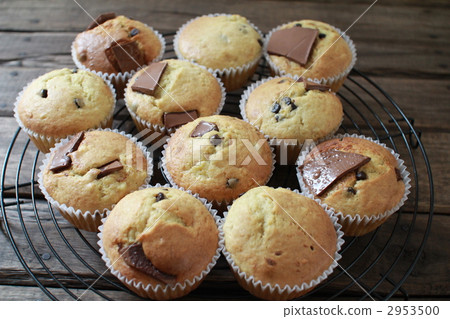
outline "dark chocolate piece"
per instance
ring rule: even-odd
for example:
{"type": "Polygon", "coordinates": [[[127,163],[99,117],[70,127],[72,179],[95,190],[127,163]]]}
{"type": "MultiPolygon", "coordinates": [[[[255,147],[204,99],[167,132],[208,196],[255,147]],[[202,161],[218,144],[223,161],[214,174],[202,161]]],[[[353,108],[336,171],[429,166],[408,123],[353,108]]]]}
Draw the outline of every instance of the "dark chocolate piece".
{"type": "Polygon", "coordinates": [[[298,107],[295,103],[291,103],[291,111],[292,111],[298,108],[298,107]]]}
{"type": "Polygon", "coordinates": [[[269,54],[284,56],[289,59],[302,65],[306,64],[310,55],[311,50],[318,33],[318,31],[314,29],[297,27],[287,29],[283,29],[273,32],[268,44],[267,50],[269,54]]]}
{"type": "Polygon", "coordinates": [[[167,198],[165,196],[164,194],[160,192],[161,193],[159,193],[154,197],[156,198],[156,202],[158,202],[167,198]]]}
{"type": "Polygon", "coordinates": [[[85,107],[85,105],[82,99],[76,98],[74,98],[74,103],[77,107],[78,108],[82,108],[84,105],[85,107]]]}
{"type": "Polygon", "coordinates": [[[278,113],[281,109],[281,105],[279,103],[275,102],[272,107],[271,112],[274,113],[278,113]]]}
{"type": "Polygon", "coordinates": [[[281,80],[276,83],[281,84],[287,81],[284,79],[283,79],[281,80]]]}
{"type": "Polygon", "coordinates": [[[239,181],[239,179],[235,178],[231,178],[227,180],[226,187],[229,188],[234,188],[237,184],[239,181]]]}
{"type": "Polygon", "coordinates": [[[136,41],[122,40],[114,43],[104,51],[109,61],[116,71],[121,72],[125,72],[135,70],[142,66],[145,62],[145,58],[143,52],[140,50],[136,41]]]}
{"type": "Polygon", "coordinates": [[[78,72],[78,68],[73,68],[72,70],[72,74],[74,74],[78,72]]]}
{"type": "Polygon", "coordinates": [[[275,260],[269,258],[265,258],[266,263],[271,266],[275,266],[276,265],[276,261],[273,261],[275,260]]]}
{"type": "Polygon", "coordinates": [[[130,32],[130,37],[132,37],[138,34],[139,34],[140,30],[136,28],[133,28],[130,32]]]}
{"type": "Polygon", "coordinates": [[[309,153],[315,157],[313,158],[307,158],[302,167],[300,167],[303,175],[303,179],[305,183],[315,195],[319,196],[338,179],[348,173],[356,170],[370,161],[370,157],[354,153],[343,152],[336,150],[327,150],[319,154],[309,153]]]}
{"type": "Polygon", "coordinates": [[[47,98],[48,96],[48,90],[46,89],[42,89],[40,92],[40,96],[43,98],[47,98]]]}
{"type": "Polygon", "coordinates": [[[95,20],[90,23],[86,30],[89,30],[94,28],[102,24],[107,21],[115,18],[116,16],[117,15],[113,12],[108,12],[110,13],[105,13],[98,16],[95,20]]]}
{"type": "Polygon", "coordinates": [[[176,282],[176,276],[164,273],[156,268],[146,256],[142,247],[142,243],[135,243],[128,246],[119,248],[119,252],[124,260],[126,264],[162,282],[167,284],[171,284],[176,282]]]}
{"type": "Polygon", "coordinates": [[[278,256],[282,255],[282,251],[275,251],[275,255],[278,256]]]}
{"type": "Polygon", "coordinates": [[[289,97],[285,97],[282,99],[283,101],[286,105],[290,105],[292,102],[291,98],[289,97]]]}
{"type": "Polygon", "coordinates": [[[300,23],[296,23],[295,26],[298,27],[302,27],[302,24],[300,23]]]}
{"type": "Polygon", "coordinates": [[[352,187],[348,187],[347,190],[347,192],[351,193],[355,195],[356,194],[356,190],[352,187]]]}
{"type": "Polygon", "coordinates": [[[200,137],[209,132],[215,130],[215,131],[219,131],[219,130],[216,124],[208,122],[202,121],[199,122],[199,123],[192,132],[190,136],[193,137],[200,137]]]}
{"type": "Polygon", "coordinates": [[[214,146],[216,147],[217,146],[221,144],[222,142],[222,138],[217,134],[216,134],[210,137],[210,143],[214,146]]]}
{"type": "Polygon", "coordinates": [[[164,124],[166,128],[170,128],[180,126],[192,121],[198,118],[198,114],[196,110],[192,110],[194,111],[181,112],[165,113],[163,119],[164,124]]]}
{"type": "Polygon", "coordinates": [[[100,171],[98,175],[97,174],[97,179],[100,179],[106,176],[122,169],[123,169],[123,166],[119,160],[115,160],[113,161],[108,163],[98,168],[100,171]]]}
{"type": "Polygon", "coordinates": [[[322,33],[319,34],[319,39],[322,39],[326,37],[326,34],[322,33]]]}
{"type": "Polygon", "coordinates": [[[278,122],[280,121],[280,116],[279,115],[275,115],[275,119],[277,123],[278,122]]]}
{"type": "Polygon", "coordinates": [[[399,169],[397,168],[395,168],[396,178],[397,176],[397,181],[402,180],[403,180],[403,178],[399,169]]]}
{"type": "Polygon", "coordinates": [[[70,157],[67,155],[77,150],[82,141],[84,137],[84,132],[80,132],[70,140],[69,139],[68,143],[57,149],[54,155],[51,163],[49,168],[52,172],[57,173],[62,171],[70,167],[72,162],[70,157]]]}
{"type": "Polygon", "coordinates": [[[364,171],[360,171],[356,173],[356,180],[365,180],[367,179],[367,175],[364,171]]]}
{"type": "Polygon", "coordinates": [[[149,95],[153,95],[155,91],[158,86],[158,83],[167,65],[167,62],[158,62],[156,63],[152,63],[147,67],[145,69],[141,75],[139,76],[131,87],[133,91],[149,95]]]}
{"type": "Polygon", "coordinates": [[[264,43],[262,39],[259,39],[257,40],[260,46],[263,47],[264,43]]]}
{"type": "Polygon", "coordinates": [[[307,91],[312,90],[328,91],[330,90],[330,86],[324,85],[309,81],[303,81],[305,85],[305,88],[307,91]]]}

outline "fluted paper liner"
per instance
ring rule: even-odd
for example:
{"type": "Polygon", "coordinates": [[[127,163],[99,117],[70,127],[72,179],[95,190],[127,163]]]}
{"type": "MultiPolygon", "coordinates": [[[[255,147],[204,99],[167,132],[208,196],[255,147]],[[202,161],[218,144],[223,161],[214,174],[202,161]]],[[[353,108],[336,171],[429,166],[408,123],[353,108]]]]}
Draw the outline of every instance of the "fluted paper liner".
{"type": "MultiPolygon", "coordinates": [[[[110,208],[99,209],[92,212],[90,211],[83,211],[59,202],[50,196],[45,187],[43,181],[43,175],[51,156],[52,152],[69,141],[72,136],[71,136],[62,140],[53,147],[46,155],[39,169],[38,179],[39,187],[46,199],[52,206],[57,208],[63,217],[71,223],[74,227],[84,230],[94,232],[98,231],[98,227],[101,223],[101,219],[107,216],[109,212],[115,205],[110,208]]],[[[114,132],[126,137],[132,142],[136,144],[143,153],[147,161],[147,176],[141,187],[143,187],[149,183],[153,172],[153,162],[151,154],[147,150],[145,146],[134,137],[121,131],[108,129],[96,129],[99,131],[107,131],[114,132]]],[[[97,130],[88,130],[92,132],[97,130]]]]}
{"type": "Polygon", "coordinates": [[[191,279],[188,279],[181,283],[179,282],[174,285],[168,284],[161,284],[155,285],[149,284],[145,286],[140,282],[134,279],[128,279],[118,271],[114,269],[114,265],[108,257],[103,247],[102,234],[104,221],[106,221],[107,217],[102,219],[102,223],[99,227],[99,231],[98,235],[99,239],[98,243],[103,260],[113,275],[115,276],[130,289],[142,297],[158,300],[167,300],[179,298],[186,295],[193,290],[196,289],[209,273],[216,264],[221,254],[224,244],[223,233],[219,226],[220,218],[217,214],[217,212],[207,200],[180,188],[175,186],[170,186],[169,184],[163,185],[158,183],[154,186],[147,185],[145,188],[161,187],[172,188],[183,190],[202,202],[213,217],[218,228],[218,246],[214,255],[211,261],[201,273],[191,279]]]}
{"type": "MultiPolygon", "coordinates": [[[[125,88],[124,97],[127,109],[132,119],[136,126],[139,131],[144,131],[148,130],[148,134],[149,133],[157,132],[168,136],[174,133],[178,129],[174,127],[168,128],[163,125],[153,124],[145,120],[140,117],[131,109],[127,103],[127,99],[126,97],[128,88],[125,88]]],[[[220,86],[222,96],[216,111],[212,114],[206,116],[221,114],[220,113],[222,110],[225,103],[226,96],[226,92],[223,83],[219,77],[214,73],[210,70],[203,66],[193,62],[189,62],[207,71],[213,75],[219,84],[220,86]]]]}
{"type": "MultiPolygon", "coordinates": [[[[251,94],[256,88],[265,83],[269,81],[277,78],[286,77],[290,77],[295,80],[299,80],[299,76],[295,75],[286,75],[280,76],[269,77],[258,81],[253,83],[246,88],[242,94],[240,100],[239,106],[241,115],[243,120],[254,126],[264,134],[268,137],[270,145],[274,147],[277,157],[278,162],[282,161],[281,156],[281,149],[286,149],[287,163],[279,163],[283,165],[290,164],[294,164],[297,160],[299,154],[304,144],[304,143],[301,144],[297,141],[295,145],[289,144],[285,138],[279,138],[275,136],[271,136],[266,133],[259,127],[255,124],[250,121],[247,117],[246,110],[246,105],[247,101],[251,94]]],[[[314,140],[316,142],[323,139],[329,138],[335,135],[343,121],[343,116],[340,123],[327,134],[327,135],[314,140]]],[[[307,80],[320,84],[317,80],[307,78],[307,80]]]]}
{"type": "MultiPolygon", "coordinates": [[[[81,63],[78,59],[76,55],[76,51],[74,45],[74,41],[71,47],[71,53],[72,59],[75,64],[77,68],[89,71],[98,75],[104,79],[110,81],[116,89],[118,93],[118,99],[124,98],[122,95],[128,81],[134,74],[137,70],[148,65],[144,64],[135,70],[125,72],[109,73],[94,70],[87,67],[81,63]]],[[[157,57],[156,57],[150,62],[156,62],[162,59],[165,52],[165,45],[166,45],[164,37],[157,31],[153,28],[145,24],[145,26],[153,32],[158,38],[161,44],[161,49],[157,57]]]]}
{"type": "MultiPolygon", "coordinates": [[[[167,168],[166,163],[166,149],[168,146],[171,137],[166,140],[166,142],[163,147],[161,155],[161,161],[160,163],[163,169],[163,172],[167,181],[172,185],[181,189],[181,190],[185,190],[184,188],[176,184],[167,168]]],[[[214,207],[221,215],[226,210],[227,206],[231,204],[234,201],[221,200],[223,201],[215,200],[210,200],[214,207]]],[[[273,147],[269,144],[272,154],[272,170],[267,179],[262,185],[266,185],[272,177],[275,167],[276,160],[275,159],[275,153],[273,147]]],[[[266,140],[269,138],[265,135],[266,140]]]]}
{"type": "MultiPolygon", "coordinates": [[[[409,174],[403,160],[401,160],[399,154],[395,153],[392,149],[388,148],[385,144],[366,136],[354,134],[340,134],[331,138],[351,137],[365,139],[375,143],[387,149],[397,159],[397,167],[399,170],[405,185],[405,190],[403,196],[397,205],[381,214],[375,215],[366,215],[362,216],[358,214],[351,216],[335,210],[335,214],[338,218],[344,232],[348,236],[361,236],[375,229],[381,225],[404,204],[408,197],[411,188],[409,174]]],[[[312,150],[314,145],[310,145],[303,150],[298,159],[297,164],[297,177],[303,194],[308,197],[315,199],[314,194],[311,193],[304,183],[301,172],[298,167],[302,165],[308,153],[312,150]]],[[[327,207],[329,207],[326,203],[322,203],[327,207]]],[[[321,203],[323,202],[319,199],[316,199],[321,203]]]]}
{"type": "MultiPolygon", "coordinates": [[[[31,140],[42,153],[48,153],[55,145],[55,144],[68,136],[58,137],[48,136],[35,132],[30,129],[26,127],[20,119],[18,112],[18,104],[23,94],[28,87],[33,82],[41,76],[39,76],[28,83],[22,90],[18,95],[14,104],[14,116],[17,122],[21,129],[25,131],[31,140]]],[[[113,123],[113,117],[115,108],[116,98],[116,93],[115,89],[109,80],[103,79],[110,89],[113,96],[113,104],[110,113],[96,126],[88,129],[102,129],[111,128],[113,123]]]]}
{"type": "MultiPolygon", "coordinates": [[[[357,59],[357,55],[355,46],[353,42],[348,35],[347,35],[339,29],[335,27],[330,25],[333,28],[338,32],[348,45],[352,54],[352,59],[348,67],[343,71],[339,74],[327,77],[317,78],[313,78],[314,81],[321,84],[330,86],[333,91],[337,92],[344,82],[347,76],[355,65],[357,59]]],[[[265,59],[268,63],[270,68],[275,75],[287,75],[294,76],[286,71],[280,69],[272,60],[268,52],[267,53],[267,48],[270,38],[274,32],[291,23],[292,22],[288,22],[273,29],[266,35],[264,43],[264,55],[265,59]]]]}
{"type": "MultiPolygon", "coordinates": [[[[293,286],[287,285],[283,287],[278,284],[270,283],[263,284],[261,280],[256,280],[253,276],[242,271],[239,266],[234,262],[233,257],[230,252],[227,251],[225,242],[223,253],[236,279],[241,286],[255,296],[262,299],[271,300],[288,300],[300,297],[308,292],[331,275],[334,269],[338,266],[338,262],[342,257],[339,252],[344,244],[343,233],[337,217],[336,217],[332,208],[327,207],[319,201],[314,199],[324,210],[330,218],[336,231],[337,240],[336,243],[336,251],[333,257],[333,261],[329,267],[319,276],[307,282],[303,282],[293,286]]],[[[222,232],[229,211],[232,205],[228,205],[228,209],[224,214],[224,218],[221,219],[220,228],[222,232]]],[[[294,189],[293,192],[301,195],[299,191],[294,189]]],[[[285,189],[291,190],[289,187],[285,189]]]]}
{"type": "MultiPolygon", "coordinates": [[[[208,68],[210,72],[218,74],[224,84],[225,87],[228,92],[236,90],[240,88],[245,85],[247,81],[255,72],[257,68],[259,62],[263,54],[263,49],[261,55],[249,62],[241,66],[225,68],[226,69],[218,69],[208,68]]],[[[189,24],[195,20],[205,16],[209,17],[224,16],[231,16],[231,14],[223,14],[217,13],[215,14],[210,14],[201,16],[191,19],[179,28],[177,32],[174,37],[173,43],[173,47],[176,55],[178,59],[183,60],[187,60],[183,56],[179,50],[178,45],[179,37],[181,33],[185,28],[189,24]]],[[[261,39],[264,39],[262,32],[251,22],[247,19],[247,21],[253,28],[261,37],[261,39]]]]}

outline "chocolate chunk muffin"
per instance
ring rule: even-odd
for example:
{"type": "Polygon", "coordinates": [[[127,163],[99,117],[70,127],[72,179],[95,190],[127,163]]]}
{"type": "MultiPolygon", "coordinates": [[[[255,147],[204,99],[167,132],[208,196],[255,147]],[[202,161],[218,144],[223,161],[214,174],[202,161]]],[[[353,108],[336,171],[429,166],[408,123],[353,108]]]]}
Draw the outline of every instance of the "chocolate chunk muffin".
{"type": "Polygon", "coordinates": [[[17,98],[14,111],[16,119],[40,151],[47,152],[59,141],[66,137],[88,129],[110,127],[112,123],[115,104],[115,90],[99,76],[85,70],[64,68],[52,71],[39,77],[26,86],[17,98]]]}
{"type": "Polygon", "coordinates": [[[271,176],[273,168],[273,154],[265,137],[253,126],[237,118],[220,115],[199,118],[181,127],[172,135],[165,148],[165,154],[163,161],[165,172],[171,182],[216,203],[229,203],[243,193],[254,187],[265,184],[271,176]]]}
{"type": "Polygon", "coordinates": [[[69,139],[64,140],[53,149],[47,156],[41,168],[39,179],[40,188],[48,201],[59,209],[62,215],[76,227],[84,230],[97,231],[100,221],[115,204],[126,195],[144,185],[149,181],[152,171],[152,161],[149,154],[144,151],[144,147],[130,136],[116,131],[104,130],[96,130],[87,132],[82,132],[69,139]]]}
{"type": "Polygon", "coordinates": [[[253,74],[262,55],[262,34],[257,28],[244,17],[236,14],[213,14],[199,17],[189,21],[178,30],[174,40],[174,48],[178,58],[193,61],[197,63],[213,70],[220,76],[227,90],[231,91],[242,87],[253,74]]]}
{"type": "Polygon", "coordinates": [[[337,252],[342,244],[343,233],[339,231],[340,226],[336,222],[336,218],[330,217],[320,205],[313,200],[290,190],[281,188],[276,189],[264,186],[251,189],[233,203],[226,215],[223,227],[225,243],[224,254],[241,286],[257,297],[270,300],[286,300],[296,298],[304,294],[326,278],[337,265],[340,256],[337,252]]]}
{"type": "Polygon", "coordinates": [[[277,161],[292,163],[296,161],[302,145],[307,140],[317,141],[333,134],[337,131],[343,118],[343,110],[342,105],[338,97],[326,87],[313,82],[302,79],[298,80],[286,76],[265,79],[252,85],[243,93],[240,105],[243,118],[274,140],[272,144],[277,145],[276,149],[278,157],[283,157],[283,150],[287,156],[285,160],[277,157],[277,161]],[[279,149],[286,146],[285,150],[279,149]]]}
{"type": "Polygon", "coordinates": [[[333,91],[337,91],[343,83],[356,61],[356,50],[350,38],[331,25],[323,22],[312,20],[298,20],[280,26],[270,31],[265,40],[265,56],[274,74],[281,75],[287,74],[300,76],[313,79],[322,84],[330,85],[333,91]]]}
{"type": "Polygon", "coordinates": [[[209,212],[210,205],[181,190],[167,187],[151,187],[128,194],[113,209],[102,226],[100,235],[103,258],[111,268],[112,273],[133,291],[143,297],[161,300],[178,298],[187,294],[198,286],[219,258],[223,243],[214,217],[215,211],[209,212]]]}
{"type": "Polygon", "coordinates": [[[220,80],[203,67],[187,61],[169,59],[155,63],[137,72],[128,83],[125,96],[126,105],[138,129],[155,131],[167,134],[173,133],[179,125],[184,124],[180,117],[184,117],[188,121],[201,117],[219,113],[225,101],[225,91],[220,80]],[[191,117],[182,113],[186,112],[192,112],[191,117]],[[171,118],[180,118],[180,121],[175,121],[171,118]]]}
{"type": "Polygon", "coordinates": [[[113,13],[110,13],[101,15],[84,31],[77,35],[72,45],[72,56],[76,65],[81,68],[85,68],[109,79],[115,86],[121,97],[127,81],[131,75],[130,73],[151,62],[161,59],[164,52],[165,46],[164,38],[156,31],[152,28],[141,22],[126,17],[121,15],[117,16],[113,13]]]}
{"type": "Polygon", "coordinates": [[[363,235],[375,229],[386,221],[388,217],[396,211],[403,204],[409,191],[409,177],[405,167],[396,154],[382,145],[363,137],[353,136],[346,136],[331,139],[319,144],[306,154],[300,157],[299,161],[298,176],[302,189],[306,193],[332,208],[336,211],[346,235],[355,236],[363,235]]]}

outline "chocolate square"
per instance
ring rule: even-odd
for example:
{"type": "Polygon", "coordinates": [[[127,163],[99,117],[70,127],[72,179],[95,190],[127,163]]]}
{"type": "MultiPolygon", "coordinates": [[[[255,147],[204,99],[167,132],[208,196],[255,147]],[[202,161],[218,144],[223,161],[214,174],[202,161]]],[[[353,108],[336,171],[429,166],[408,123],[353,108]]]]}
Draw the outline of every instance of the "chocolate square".
{"type": "Polygon", "coordinates": [[[108,12],[110,13],[105,13],[98,16],[95,20],[90,23],[86,30],[89,30],[94,28],[102,24],[107,21],[115,18],[116,16],[117,15],[113,12],[108,12]]]}
{"type": "Polygon", "coordinates": [[[194,111],[165,113],[163,118],[164,124],[166,128],[170,128],[180,126],[192,121],[198,118],[198,114],[196,110],[192,110],[194,111]]]}
{"type": "Polygon", "coordinates": [[[80,132],[70,140],[64,145],[56,150],[49,168],[52,172],[57,173],[69,168],[73,160],[67,155],[77,150],[82,141],[84,137],[84,132],[80,132]]]}
{"type": "Polygon", "coordinates": [[[153,95],[155,91],[158,86],[159,81],[167,65],[167,62],[158,62],[156,63],[152,63],[144,69],[143,73],[137,78],[131,88],[133,91],[149,95],[153,95]]]}
{"type": "Polygon", "coordinates": [[[294,27],[289,29],[283,29],[273,32],[268,44],[267,50],[269,54],[284,56],[287,58],[304,66],[307,62],[313,45],[317,37],[318,31],[314,29],[298,27],[294,27]]]}
{"type": "Polygon", "coordinates": [[[141,52],[136,41],[120,40],[111,45],[109,48],[104,51],[106,55],[111,64],[117,72],[126,72],[138,69],[140,67],[145,63],[145,58],[143,52],[141,52]]]}
{"type": "Polygon", "coordinates": [[[196,127],[192,132],[190,136],[193,137],[200,137],[209,132],[215,130],[215,131],[219,131],[219,130],[216,124],[208,122],[202,121],[200,121],[198,125],[196,127]]]}

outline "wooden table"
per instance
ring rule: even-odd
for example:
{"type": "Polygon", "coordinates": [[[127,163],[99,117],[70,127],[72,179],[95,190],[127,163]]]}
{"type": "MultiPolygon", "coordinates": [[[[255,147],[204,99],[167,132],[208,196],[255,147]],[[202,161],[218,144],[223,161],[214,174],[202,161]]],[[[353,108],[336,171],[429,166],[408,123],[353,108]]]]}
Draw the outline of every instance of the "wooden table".
{"type": "MultiPolygon", "coordinates": [[[[380,238],[407,230],[409,222],[415,217],[414,232],[425,233],[433,203],[434,213],[430,235],[416,265],[399,290],[393,295],[392,299],[445,299],[449,297],[450,287],[448,232],[450,225],[450,196],[448,190],[450,145],[449,97],[450,85],[449,58],[450,52],[448,22],[450,18],[449,1],[379,1],[347,32],[356,44],[358,55],[356,67],[383,88],[400,106],[409,118],[414,118],[414,128],[422,132],[421,140],[427,152],[434,175],[434,201],[431,197],[426,165],[419,161],[417,172],[422,185],[416,207],[410,202],[406,203],[400,223],[392,229],[396,217],[392,218],[378,233],[375,240],[369,235],[355,241],[354,247],[370,245],[364,259],[375,259],[383,248],[377,244],[380,238]]],[[[24,262],[55,298],[69,300],[84,294],[82,299],[96,300],[103,299],[103,294],[112,299],[135,299],[136,297],[102,280],[95,284],[98,293],[84,291],[97,277],[88,267],[101,273],[106,269],[99,257],[69,224],[56,213],[51,215],[45,201],[38,199],[36,203],[39,214],[34,213],[30,195],[39,196],[37,188],[24,187],[19,190],[24,202],[18,212],[13,189],[4,191],[8,226],[1,219],[0,248],[0,300],[32,300],[48,298],[23,267],[10,242],[8,231],[12,236],[24,262]],[[59,284],[69,288],[74,297],[63,290],[59,284]],[[74,252],[79,255],[86,265],[74,257],[74,252]],[[29,242],[24,235],[25,230],[30,235],[29,242]]],[[[25,84],[39,75],[56,68],[73,67],[70,52],[71,40],[92,21],[74,0],[49,0],[27,1],[5,0],[0,2],[0,112],[1,120],[0,145],[1,163],[18,126],[13,117],[13,104],[17,94],[25,84]]],[[[339,4],[329,1],[229,1],[194,0],[156,1],[141,0],[132,2],[115,0],[100,4],[83,0],[78,3],[94,17],[103,12],[114,11],[142,21],[165,33],[174,31],[190,18],[209,13],[238,13],[245,16],[265,32],[282,23],[301,18],[322,20],[345,30],[369,7],[372,1],[348,1],[339,4]]],[[[222,260],[201,286],[185,299],[231,299],[244,300],[253,298],[238,286],[222,260]]],[[[412,243],[402,251],[394,272],[373,292],[376,298],[385,298],[391,289],[388,281],[405,273],[413,262],[422,239],[416,243],[412,232],[412,243]]],[[[367,274],[362,273],[361,259],[350,271],[353,277],[361,276],[360,283],[369,287],[373,286],[397,256],[387,251],[392,247],[402,247],[402,242],[392,242],[382,258],[367,274]]],[[[332,297],[352,281],[344,276],[308,299],[338,298],[343,299],[359,299],[364,295],[356,284],[338,296],[332,297]]],[[[9,159],[5,185],[14,185],[17,168],[27,139],[21,131],[15,143],[13,153],[9,159]]],[[[29,183],[33,162],[43,158],[30,143],[22,161],[19,183],[29,183]]],[[[82,232],[84,237],[95,248],[96,235],[82,232]]],[[[342,263],[354,257],[355,252],[347,251],[342,263]]],[[[413,158],[422,158],[420,149],[413,149],[413,158]]],[[[117,283],[107,272],[106,278],[117,283]]],[[[370,133],[367,128],[362,127],[363,132],[370,133]]],[[[401,156],[408,156],[402,148],[401,156]]]]}

